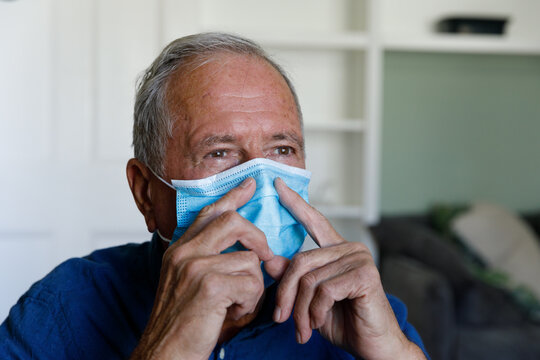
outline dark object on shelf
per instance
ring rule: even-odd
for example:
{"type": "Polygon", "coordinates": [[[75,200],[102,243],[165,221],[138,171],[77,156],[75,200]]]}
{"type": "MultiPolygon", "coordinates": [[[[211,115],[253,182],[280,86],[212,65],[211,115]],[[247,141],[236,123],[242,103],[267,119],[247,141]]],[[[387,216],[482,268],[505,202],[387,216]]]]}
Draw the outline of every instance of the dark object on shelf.
{"type": "Polygon", "coordinates": [[[499,18],[465,17],[448,17],[442,19],[436,23],[436,31],[440,33],[474,34],[504,35],[505,27],[509,19],[503,17],[499,18]]]}

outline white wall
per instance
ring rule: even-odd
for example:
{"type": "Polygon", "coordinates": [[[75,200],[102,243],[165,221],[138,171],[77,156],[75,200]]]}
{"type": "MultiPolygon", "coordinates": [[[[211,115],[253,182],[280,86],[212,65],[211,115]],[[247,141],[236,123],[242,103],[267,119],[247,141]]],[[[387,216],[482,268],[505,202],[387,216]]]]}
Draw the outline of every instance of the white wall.
{"type": "Polygon", "coordinates": [[[133,204],[125,176],[125,164],[130,155],[131,114],[135,75],[151,61],[159,47],[158,26],[147,21],[158,18],[155,2],[145,1],[26,0],[0,3],[0,162],[2,166],[0,181],[2,204],[0,215],[0,317],[5,318],[9,308],[32,283],[42,277],[58,263],[70,257],[85,255],[93,249],[120,243],[146,241],[149,237],[142,218],[133,204]],[[137,25],[145,21],[150,26],[143,28],[137,25]]]}

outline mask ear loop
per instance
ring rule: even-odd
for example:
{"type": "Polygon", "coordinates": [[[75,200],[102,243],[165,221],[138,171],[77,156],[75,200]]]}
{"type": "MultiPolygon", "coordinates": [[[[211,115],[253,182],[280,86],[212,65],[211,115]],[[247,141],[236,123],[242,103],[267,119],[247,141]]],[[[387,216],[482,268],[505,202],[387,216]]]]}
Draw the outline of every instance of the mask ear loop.
{"type": "MultiPolygon", "coordinates": [[[[176,191],[176,190],[173,185],[172,185],[166,181],[161,177],[154,172],[153,169],[148,166],[147,167],[154,176],[167,186],[176,191]]],[[[157,229],[157,233],[160,238],[164,241],[168,243],[171,243],[172,240],[168,238],[167,238],[160,233],[159,229],[157,229]]]]}
{"type": "Polygon", "coordinates": [[[147,167],[153,175],[167,186],[176,191],[175,187],[171,184],[158,175],[157,174],[157,173],[153,171],[153,169],[148,166],[147,167]]]}
{"type": "Polygon", "coordinates": [[[160,233],[159,229],[157,229],[157,233],[160,238],[165,242],[170,244],[172,240],[168,238],[167,238],[160,233]]]}

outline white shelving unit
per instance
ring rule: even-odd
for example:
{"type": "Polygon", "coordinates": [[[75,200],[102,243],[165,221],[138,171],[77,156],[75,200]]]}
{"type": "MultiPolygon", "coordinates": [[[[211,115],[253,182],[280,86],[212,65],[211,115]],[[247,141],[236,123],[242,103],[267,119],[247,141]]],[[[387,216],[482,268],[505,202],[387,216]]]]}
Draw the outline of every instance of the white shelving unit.
{"type": "Polygon", "coordinates": [[[165,0],[164,19],[164,43],[188,33],[206,31],[228,31],[241,34],[257,41],[288,71],[298,92],[304,116],[304,129],[306,140],[307,167],[313,174],[310,190],[310,201],[324,214],[335,222],[348,221],[358,224],[376,222],[378,218],[379,120],[381,56],[382,52],[377,31],[378,2],[374,0],[320,0],[316,2],[308,0],[278,0],[271,2],[236,0],[205,0],[197,2],[190,0],[165,0]],[[183,21],[173,14],[185,13],[188,8],[191,15],[183,21]]]}
{"type": "Polygon", "coordinates": [[[373,2],[367,1],[356,1],[356,8],[365,10],[352,15],[358,22],[355,30],[341,24],[340,29],[327,32],[314,31],[310,34],[302,33],[268,37],[254,34],[254,38],[268,48],[275,50],[276,58],[283,57],[294,69],[304,65],[302,59],[314,56],[344,59],[341,64],[333,64],[337,70],[336,78],[340,79],[342,91],[327,95],[339,101],[343,98],[347,99],[340,109],[329,110],[322,116],[317,116],[316,105],[321,97],[306,91],[301,91],[310,86],[324,88],[325,83],[316,83],[318,74],[323,68],[312,68],[304,77],[301,71],[292,71],[292,76],[296,81],[305,115],[305,128],[308,166],[314,173],[312,189],[310,196],[313,204],[326,216],[337,221],[344,219],[370,223],[375,222],[378,217],[377,179],[378,163],[373,167],[378,158],[378,146],[370,147],[371,142],[379,142],[375,137],[379,119],[375,118],[376,112],[370,106],[378,103],[377,94],[369,88],[374,78],[369,78],[365,74],[375,74],[377,66],[372,63],[373,41],[375,37],[367,25],[374,22],[370,19],[373,2]],[[298,56],[288,61],[287,52],[292,50],[298,56]],[[326,158],[321,149],[335,154],[326,158]],[[352,88],[352,96],[348,96],[344,93],[352,88]],[[306,99],[302,100],[303,93],[307,93],[306,99]]]}
{"type": "Polygon", "coordinates": [[[382,43],[385,50],[397,51],[485,54],[532,55],[540,55],[540,24],[537,19],[540,12],[540,2],[525,0],[456,0],[451,2],[443,0],[410,0],[405,2],[400,0],[381,0],[382,43]],[[448,16],[455,16],[500,17],[508,19],[504,35],[441,34],[434,32],[434,26],[437,21],[448,16]]]}

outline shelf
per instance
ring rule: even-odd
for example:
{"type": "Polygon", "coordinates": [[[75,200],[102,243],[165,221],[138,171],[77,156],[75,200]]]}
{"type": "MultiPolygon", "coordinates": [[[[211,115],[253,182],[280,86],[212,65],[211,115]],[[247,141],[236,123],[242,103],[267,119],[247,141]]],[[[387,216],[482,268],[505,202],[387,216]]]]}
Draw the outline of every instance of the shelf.
{"type": "Polygon", "coordinates": [[[332,218],[355,219],[359,219],[363,218],[364,214],[364,209],[360,206],[335,205],[320,205],[316,203],[311,204],[322,213],[325,217],[332,218]]]}
{"type": "Polygon", "coordinates": [[[264,46],[278,48],[300,50],[318,49],[325,50],[363,50],[367,48],[368,42],[368,36],[363,32],[342,32],[344,33],[308,35],[297,34],[293,35],[258,35],[254,34],[253,38],[259,42],[264,46]]]}
{"type": "Polygon", "coordinates": [[[344,120],[329,122],[304,122],[304,129],[311,132],[318,131],[343,132],[364,132],[366,129],[366,121],[359,119],[348,119],[344,120]]]}
{"type": "Polygon", "coordinates": [[[401,51],[430,52],[445,52],[460,53],[483,54],[500,54],[523,55],[540,55],[540,42],[524,41],[520,42],[506,38],[501,38],[489,36],[471,35],[435,35],[428,38],[418,40],[404,39],[388,39],[383,42],[384,50],[401,51]]]}

